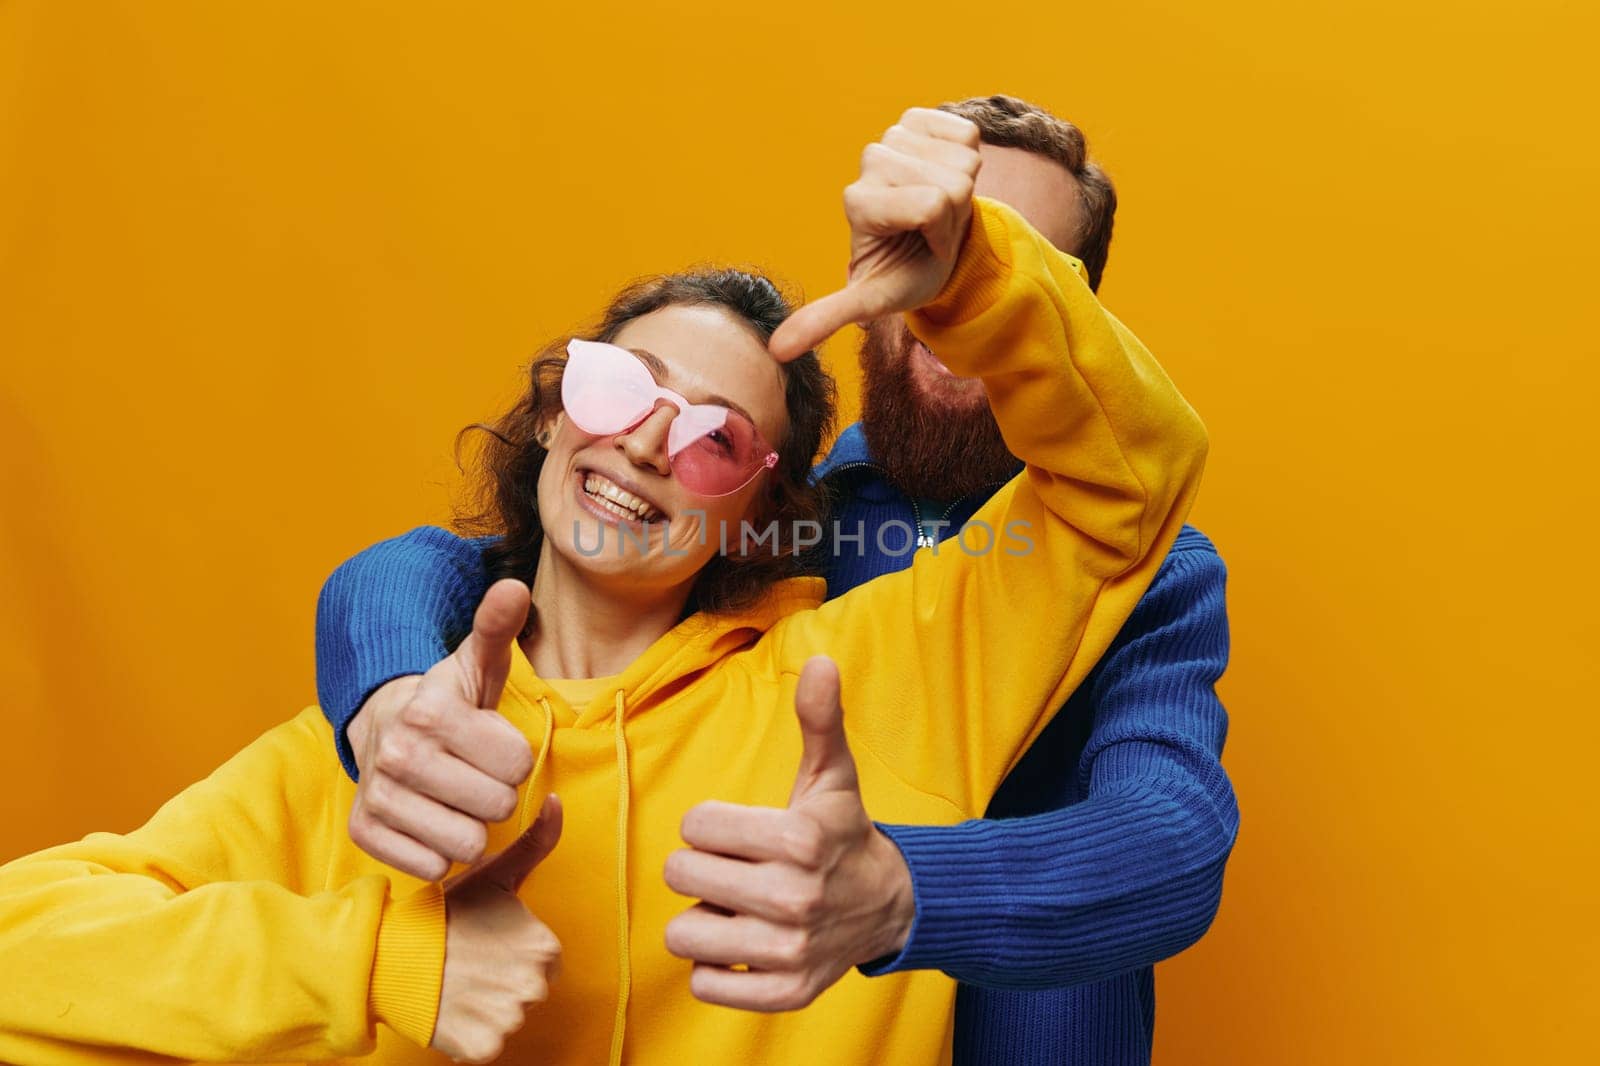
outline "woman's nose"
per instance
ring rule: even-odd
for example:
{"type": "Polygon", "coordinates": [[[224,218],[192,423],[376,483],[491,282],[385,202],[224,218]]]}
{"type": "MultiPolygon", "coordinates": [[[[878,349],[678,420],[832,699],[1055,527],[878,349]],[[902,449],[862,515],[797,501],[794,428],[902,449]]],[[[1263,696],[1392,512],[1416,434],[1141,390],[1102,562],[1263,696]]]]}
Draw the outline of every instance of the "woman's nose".
{"type": "Polygon", "coordinates": [[[662,476],[667,476],[670,470],[670,458],[668,452],[668,439],[671,423],[678,413],[676,407],[662,400],[653,411],[632,429],[616,434],[614,439],[632,464],[653,469],[662,476]]]}

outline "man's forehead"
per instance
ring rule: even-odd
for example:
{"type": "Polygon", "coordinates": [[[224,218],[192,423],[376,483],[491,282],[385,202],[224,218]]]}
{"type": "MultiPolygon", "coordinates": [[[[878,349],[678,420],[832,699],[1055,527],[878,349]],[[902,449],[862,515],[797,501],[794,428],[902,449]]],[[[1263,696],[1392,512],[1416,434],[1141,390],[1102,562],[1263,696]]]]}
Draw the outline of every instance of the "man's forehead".
{"type": "Polygon", "coordinates": [[[979,149],[982,165],[975,182],[974,194],[1002,202],[1013,208],[1036,229],[1061,250],[1076,254],[1082,230],[1083,214],[1081,191],[1075,178],[1060,164],[1044,156],[1023,149],[982,144],[979,149]]]}

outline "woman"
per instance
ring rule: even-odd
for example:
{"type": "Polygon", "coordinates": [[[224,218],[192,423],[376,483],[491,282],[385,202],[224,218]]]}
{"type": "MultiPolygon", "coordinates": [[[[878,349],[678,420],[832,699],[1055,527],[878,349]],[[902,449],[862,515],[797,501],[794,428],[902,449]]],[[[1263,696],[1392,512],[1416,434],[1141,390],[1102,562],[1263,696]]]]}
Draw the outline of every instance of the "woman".
{"type": "Polygon", "coordinates": [[[422,884],[386,869],[350,844],[343,829],[353,787],[334,759],[327,725],[315,707],[271,732],[126,837],[96,835],[0,869],[0,972],[17,985],[0,998],[0,1060],[17,1063],[136,1061],[124,1048],[197,1059],[306,1059],[365,1054],[375,1046],[382,1062],[437,1062],[436,1050],[484,1061],[525,1021],[505,1050],[525,1062],[932,1062],[946,1059],[955,985],[941,975],[847,976],[802,1013],[767,1016],[712,1008],[689,995],[688,966],[666,953],[661,932],[683,903],[660,879],[683,811],[709,794],[742,803],[782,805],[801,752],[791,710],[799,674],[816,655],[837,659],[863,797],[878,818],[927,824],[979,815],[1005,773],[1113,636],[1146,587],[1192,500],[1204,450],[1203,428],[1141,345],[1099,308],[1071,260],[1005,207],[971,200],[977,131],[954,115],[908,112],[898,152],[870,151],[846,198],[854,248],[850,286],[777,324],[704,292],[704,275],[624,294],[597,336],[535,366],[532,387],[490,454],[505,534],[498,565],[531,580],[532,621],[514,648],[500,711],[540,752],[516,813],[489,841],[501,857],[450,885],[422,884]],[[808,349],[843,323],[909,309],[916,334],[956,373],[982,376],[1008,443],[1029,468],[978,514],[996,539],[942,552],[821,606],[816,579],[784,576],[757,531],[810,516],[804,477],[829,416],[826,387],[808,349]],[[517,889],[566,947],[561,978],[525,961],[552,946],[513,894],[517,889]],[[539,797],[559,792],[570,825],[552,852],[559,810],[539,797]]]}

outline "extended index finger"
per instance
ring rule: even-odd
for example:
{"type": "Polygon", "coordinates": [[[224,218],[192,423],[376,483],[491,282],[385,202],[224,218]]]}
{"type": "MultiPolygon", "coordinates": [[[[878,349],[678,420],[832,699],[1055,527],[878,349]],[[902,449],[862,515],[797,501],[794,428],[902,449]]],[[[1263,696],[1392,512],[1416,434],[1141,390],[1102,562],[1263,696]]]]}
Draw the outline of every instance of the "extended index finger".
{"type": "Polygon", "coordinates": [[[769,352],[780,362],[786,363],[817,347],[830,336],[846,326],[875,317],[875,313],[868,305],[866,294],[858,288],[847,287],[803,306],[788,317],[773,334],[768,343],[769,352]]]}

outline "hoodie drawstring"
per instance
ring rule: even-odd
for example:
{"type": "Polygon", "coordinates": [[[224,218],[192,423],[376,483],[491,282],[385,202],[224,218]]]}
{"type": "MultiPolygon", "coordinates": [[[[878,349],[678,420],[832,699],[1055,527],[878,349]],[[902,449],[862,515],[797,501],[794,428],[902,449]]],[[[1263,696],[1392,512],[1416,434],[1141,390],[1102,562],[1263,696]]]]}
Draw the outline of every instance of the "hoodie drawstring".
{"type": "MultiPolygon", "coordinates": [[[[544,735],[534,766],[528,778],[529,786],[524,793],[521,811],[518,818],[518,836],[527,829],[530,823],[530,802],[537,789],[537,784],[539,773],[546,761],[551,746],[554,729],[554,720],[553,711],[547,698],[542,696],[537,699],[544,716],[544,735]]],[[[541,794],[541,807],[544,798],[541,794]]]]}
{"type": "MultiPolygon", "coordinates": [[[[624,703],[621,689],[615,692],[615,715],[614,730],[618,775],[617,865],[616,871],[619,966],[617,1003],[609,1059],[610,1066],[620,1066],[624,1041],[627,1009],[631,987],[630,929],[627,889],[627,854],[630,796],[629,756],[623,725],[624,703]]],[[[538,701],[545,718],[545,734],[530,778],[530,786],[524,796],[522,813],[519,819],[519,832],[527,828],[530,800],[536,789],[534,784],[549,752],[554,729],[554,715],[548,699],[541,696],[538,701]]]]}
{"type": "Polygon", "coordinates": [[[627,888],[627,851],[630,795],[628,750],[623,726],[624,708],[623,693],[620,689],[615,692],[615,715],[614,724],[618,774],[617,875],[619,968],[617,1005],[609,1060],[610,1066],[621,1066],[628,1002],[631,988],[630,930],[627,888]]]}

